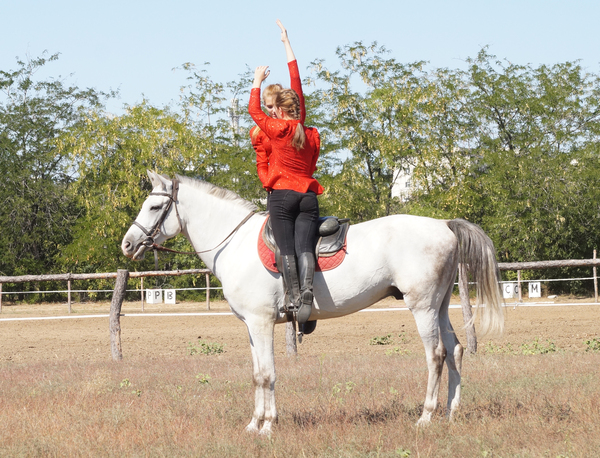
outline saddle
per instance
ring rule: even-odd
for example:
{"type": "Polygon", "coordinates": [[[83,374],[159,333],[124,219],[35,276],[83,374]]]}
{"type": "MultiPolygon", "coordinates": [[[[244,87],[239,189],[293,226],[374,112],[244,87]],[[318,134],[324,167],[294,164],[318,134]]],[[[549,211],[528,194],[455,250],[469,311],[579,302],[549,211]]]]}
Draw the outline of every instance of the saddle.
{"type": "MultiPolygon", "coordinates": [[[[339,265],[344,259],[346,252],[346,238],[349,227],[349,219],[341,219],[333,216],[319,217],[318,230],[318,241],[316,245],[315,256],[317,260],[316,270],[324,271],[333,269],[339,265]]],[[[279,257],[279,251],[275,242],[272,230],[270,217],[267,218],[259,234],[258,247],[260,258],[266,268],[274,272],[280,272],[277,268],[277,261],[279,257]]]]}

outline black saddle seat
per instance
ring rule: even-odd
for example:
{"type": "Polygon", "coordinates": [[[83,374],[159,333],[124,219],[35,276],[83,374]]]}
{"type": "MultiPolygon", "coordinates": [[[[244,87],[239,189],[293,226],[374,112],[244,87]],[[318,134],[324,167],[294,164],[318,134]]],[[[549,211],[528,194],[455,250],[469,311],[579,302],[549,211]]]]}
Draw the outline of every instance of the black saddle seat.
{"type": "MultiPolygon", "coordinates": [[[[319,217],[318,232],[318,240],[315,253],[316,257],[323,257],[332,256],[340,250],[344,246],[346,237],[349,227],[349,218],[341,219],[334,216],[319,217]]],[[[263,230],[262,236],[265,243],[270,250],[277,254],[278,251],[272,230],[270,216],[263,230]]]]}

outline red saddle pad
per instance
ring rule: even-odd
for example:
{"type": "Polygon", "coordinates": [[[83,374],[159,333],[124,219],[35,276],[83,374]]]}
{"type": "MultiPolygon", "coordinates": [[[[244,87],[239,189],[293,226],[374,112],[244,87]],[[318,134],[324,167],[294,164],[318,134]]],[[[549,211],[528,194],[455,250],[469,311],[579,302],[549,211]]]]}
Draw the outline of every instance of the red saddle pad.
{"type": "MultiPolygon", "coordinates": [[[[262,234],[265,226],[268,220],[268,217],[259,232],[258,241],[258,252],[260,260],[267,269],[273,272],[279,272],[275,263],[275,254],[268,248],[263,239],[262,234]]],[[[344,259],[346,254],[346,244],[338,252],[331,256],[323,257],[319,257],[316,268],[317,271],[324,271],[331,270],[340,265],[344,259]]]]}

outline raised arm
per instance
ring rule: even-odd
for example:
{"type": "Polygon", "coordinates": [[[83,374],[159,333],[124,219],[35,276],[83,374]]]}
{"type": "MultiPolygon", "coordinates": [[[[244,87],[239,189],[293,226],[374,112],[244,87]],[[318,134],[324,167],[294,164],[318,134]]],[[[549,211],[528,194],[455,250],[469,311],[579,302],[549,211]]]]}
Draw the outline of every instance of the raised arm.
{"type": "Polygon", "coordinates": [[[290,76],[290,87],[298,94],[300,103],[300,120],[302,124],[304,124],[306,115],[305,104],[299,72],[298,65],[288,37],[287,31],[280,20],[275,21],[281,30],[281,41],[284,43],[290,76]]]}
{"type": "Polygon", "coordinates": [[[257,68],[256,66],[254,77],[252,89],[256,89],[256,88],[260,89],[261,86],[263,81],[269,76],[270,72],[270,70],[268,70],[268,66],[258,66],[257,68]]]}
{"type": "Polygon", "coordinates": [[[276,22],[279,27],[281,30],[281,40],[284,44],[284,45],[286,52],[287,61],[288,63],[293,61],[296,60],[294,53],[291,47],[287,33],[287,31],[279,19],[276,22]]]}
{"type": "Polygon", "coordinates": [[[285,121],[272,118],[263,112],[260,101],[260,89],[262,82],[269,76],[268,66],[260,66],[255,69],[255,74],[252,88],[250,94],[250,98],[248,108],[249,113],[254,121],[261,130],[271,139],[276,136],[283,135],[282,129],[285,129],[286,125],[285,121]]]}

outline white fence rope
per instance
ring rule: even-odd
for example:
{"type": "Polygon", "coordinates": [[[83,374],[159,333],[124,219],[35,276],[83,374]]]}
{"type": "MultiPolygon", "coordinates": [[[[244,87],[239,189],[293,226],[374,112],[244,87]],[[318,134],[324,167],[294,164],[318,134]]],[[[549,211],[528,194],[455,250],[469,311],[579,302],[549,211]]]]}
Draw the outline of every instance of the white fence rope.
{"type": "MultiPolygon", "coordinates": [[[[42,294],[59,293],[63,293],[67,294],[69,290],[57,290],[53,291],[47,290],[41,291],[4,291],[0,292],[1,295],[18,294],[42,294]]],[[[73,290],[73,289],[69,292],[74,293],[96,293],[100,292],[105,293],[112,293],[115,291],[113,289],[107,290],[73,290]]],[[[209,289],[205,287],[201,288],[164,288],[164,287],[160,289],[172,289],[177,291],[198,290],[202,290],[204,291],[209,289]]],[[[141,293],[142,289],[129,289],[125,292],[130,292],[141,293]]],[[[222,290],[222,287],[212,287],[208,288],[212,291],[213,290],[222,290]]],[[[148,289],[154,289],[152,288],[144,288],[144,291],[148,289]]]]}
{"type": "MultiPolygon", "coordinates": [[[[182,312],[180,313],[121,313],[120,317],[169,317],[192,316],[233,316],[233,312],[182,312]]],[[[74,315],[35,317],[0,318],[0,322],[29,321],[41,321],[52,320],[75,319],[100,318],[108,318],[110,314],[97,314],[93,315],[74,315]]],[[[593,302],[571,303],[535,302],[531,303],[510,303],[505,305],[515,307],[547,307],[570,306],[578,306],[599,305],[593,302]]],[[[411,311],[406,307],[392,307],[388,308],[377,308],[375,309],[369,308],[358,311],[358,313],[389,312],[396,312],[401,311],[406,312],[411,311]]],[[[458,304],[448,306],[451,309],[460,309],[462,306],[458,304]]]]}
{"type": "MultiPolygon", "coordinates": [[[[56,293],[67,294],[70,290],[45,290],[41,291],[0,291],[0,295],[27,294],[51,294],[56,293]]],[[[531,279],[521,280],[521,283],[538,282],[550,282],[573,281],[581,281],[594,280],[594,277],[582,277],[580,278],[543,279],[531,279]]],[[[222,290],[222,287],[214,287],[212,286],[209,288],[204,287],[200,288],[167,288],[163,287],[158,289],[171,289],[177,291],[206,291],[207,289],[214,290],[222,290]]],[[[103,290],[77,290],[71,289],[70,293],[112,293],[115,291],[111,289],[103,290]]],[[[142,289],[127,289],[127,293],[140,293],[142,289]]],[[[505,281],[499,281],[500,284],[507,283],[514,283],[518,280],[509,280],[505,281]]],[[[147,289],[155,289],[153,288],[144,288],[144,292],[147,289]]],[[[476,283],[469,282],[470,286],[471,285],[476,283]]],[[[458,286],[457,281],[454,286],[458,286]]]]}

